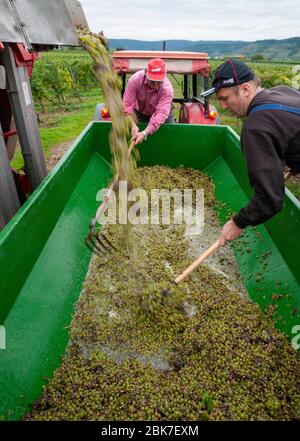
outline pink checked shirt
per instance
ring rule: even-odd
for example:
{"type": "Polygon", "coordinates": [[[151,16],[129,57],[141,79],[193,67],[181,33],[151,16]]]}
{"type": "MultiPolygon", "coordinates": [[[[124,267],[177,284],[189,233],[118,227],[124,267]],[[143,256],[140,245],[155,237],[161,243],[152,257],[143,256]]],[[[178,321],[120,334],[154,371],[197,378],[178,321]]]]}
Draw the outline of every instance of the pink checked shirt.
{"type": "Polygon", "coordinates": [[[126,114],[134,113],[133,112],[135,108],[144,115],[151,117],[148,125],[146,129],[148,134],[151,134],[158,130],[160,126],[164,123],[170,114],[172,101],[174,95],[174,91],[171,83],[169,79],[165,78],[158,89],[151,89],[146,80],[145,70],[140,70],[131,76],[129,80],[123,97],[124,109],[126,114]]]}

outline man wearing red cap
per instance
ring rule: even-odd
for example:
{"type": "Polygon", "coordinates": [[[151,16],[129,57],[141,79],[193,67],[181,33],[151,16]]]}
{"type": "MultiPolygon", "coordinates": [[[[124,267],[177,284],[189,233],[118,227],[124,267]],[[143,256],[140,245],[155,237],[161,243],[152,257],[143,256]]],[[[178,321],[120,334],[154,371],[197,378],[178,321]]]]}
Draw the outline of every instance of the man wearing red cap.
{"type": "Polygon", "coordinates": [[[132,116],[132,139],[136,144],[140,144],[150,135],[157,131],[163,123],[167,122],[169,123],[174,122],[172,111],[172,103],[174,92],[172,85],[166,75],[166,65],[163,59],[157,58],[149,61],[147,71],[141,70],[132,75],[128,82],[123,99],[125,113],[132,116]],[[146,129],[140,132],[136,122],[148,122],[146,129]]]}

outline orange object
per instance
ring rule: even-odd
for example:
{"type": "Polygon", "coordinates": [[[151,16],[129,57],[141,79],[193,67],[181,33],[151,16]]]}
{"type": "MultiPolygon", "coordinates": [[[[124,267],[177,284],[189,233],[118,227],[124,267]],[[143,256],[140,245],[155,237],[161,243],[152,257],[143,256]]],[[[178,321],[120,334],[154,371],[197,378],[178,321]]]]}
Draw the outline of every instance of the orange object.
{"type": "Polygon", "coordinates": [[[108,108],[104,107],[102,110],[102,118],[108,118],[109,116],[109,112],[108,108]]]}
{"type": "Polygon", "coordinates": [[[217,117],[217,112],[215,111],[210,111],[209,113],[209,117],[212,119],[216,119],[217,117]]]}

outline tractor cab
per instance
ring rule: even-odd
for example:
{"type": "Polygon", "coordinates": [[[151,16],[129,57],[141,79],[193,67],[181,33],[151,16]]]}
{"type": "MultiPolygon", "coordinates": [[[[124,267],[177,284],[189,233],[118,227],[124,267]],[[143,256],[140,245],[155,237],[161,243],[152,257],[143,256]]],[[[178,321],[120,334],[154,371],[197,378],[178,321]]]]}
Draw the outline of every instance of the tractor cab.
{"type": "MultiPolygon", "coordinates": [[[[170,79],[174,79],[173,83],[175,92],[179,89],[180,96],[175,96],[172,103],[180,105],[178,123],[216,125],[218,120],[217,113],[215,107],[210,105],[208,97],[204,98],[200,98],[200,94],[209,88],[208,79],[210,66],[209,66],[207,53],[166,51],[115,51],[113,54],[113,65],[115,70],[122,78],[122,97],[125,90],[126,82],[130,75],[140,70],[146,70],[149,60],[155,58],[162,58],[166,62],[167,68],[167,73],[170,79]],[[176,89],[176,84],[180,87],[176,89]]],[[[106,121],[110,120],[109,111],[104,104],[98,104],[96,110],[96,120],[106,121]]]]}

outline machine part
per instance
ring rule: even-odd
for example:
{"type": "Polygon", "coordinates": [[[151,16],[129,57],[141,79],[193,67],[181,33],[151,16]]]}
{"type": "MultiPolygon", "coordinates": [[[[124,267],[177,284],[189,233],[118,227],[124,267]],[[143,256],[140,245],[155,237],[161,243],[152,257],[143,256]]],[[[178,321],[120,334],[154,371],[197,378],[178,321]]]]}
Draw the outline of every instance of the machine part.
{"type": "MultiPolygon", "coordinates": [[[[204,102],[205,112],[205,116],[208,117],[210,108],[209,102],[209,98],[208,96],[204,96],[204,102]]],[[[208,77],[204,77],[204,90],[207,90],[209,87],[209,82],[208,77]]],[[[198,97],[198,94],[197,95],[198,97]]],[[[200,95],[201,97],[201,94],[200,95]]]]}
{"type": "Polygon", "coordinates": [[[217,120],[209,115],[207,117],[205,107],[202,102],[186,102],[181,105],[180,110],[179,119],[179,123],[194,124],[216,125],[217,120]]]}
{"type": "MultiPolygon", "coordinates": [[[[84,17],[83,11],[80,16],[81,7],[79,1],[67,1],[68,9],[64,0],[53,0],[49,2],[42,0],[12,0],[1,0],[0,31],[0,41],[10,43],[23,43],[27,49],[32,50],[34,45],[60,46],[63,45],[78,46],[78,39],[74,29],[71,17],[76,17],[76,25],[80,22],[79,17],[84,17]],[[73,13],[68,13],[70,9],[73,13]]],[[[86,25],[85,17],[82,24],[86,25]]]]}
{"type": "Polygon", "coordinates": [[[201,93],[201,97],[207,98],[207,97],[211,95],[211,94],[214,89],[215,88],[210,88],[212,89],[205,90],[205,91],[201,93]]]}
{"type": "Polygon", "coordinates": [[[188,81],[188,76],[186,75],[184,75],[183,90],[183,95],[185,100],[188,100],[190,94],[188,81]]]}
{"type": "Polygon", "coordinates": [[[10,126],[10,131],[6,133],[4,133],[4,138],[6,138],[6,142],[9,160],[10,161],[12,160],[15,154],[16,145],[17,139],[17,133],[15,129],[16,128],[15,125],[14,119],[12,118],[10,126]]]}
{"type": "Polygon", "coordinates": [[[26,26],[23,20],[22,20],[18,10],[17,5],[15,0],[9,0],[12,11],[15,18],[17,27],[21,30],[24,39],[24,43],[25,47],[29,50],[32,50],[32,48],[29,35],[28,34],[26,26]]]}
{"type": "MultiPolygon", "coordinates": [[[[97,254],[101,254],[102,251],[108,251],[112,249],[117,251],[115,247],[107,237],[103,233],[99,233],[96,226],[99,221],[100,217],[106,209],[109,199],[110,195],[113,191],[117,184],[119,180],[118,173],[112,181],[109,188],[104,200],[99,207],[94,217],[90,222],[89,229],[89,233],[85,239],[86,246],[97,254]]],[[[133,141],[129,148],[127,153],[127,157],[129,157],[135,145],[133,141]]]]}
{"type": "Polygon", "coordinates": [[[12,47],[14,55],[15,61],[17,67],[22,66],[26,66],[28,73],[29,77],[31,77],[33,68],[33,65],[36,59],[39,59],[41,55],[39,52],[34,52],[32,53],[28,52],[22,44],[16,44],[12,43],[10,46],[12,47]]]}
{"type": "Polygon", "coordinates": [[[20,141],[22,151],[25,163],[25,169],[33,189],[37,188],[47,174],[46,164],[41,144],[37,121],[30,86],[27,68],[26,66],[21,66],[17,67],[15,61],[13,51],[9,44],[5,43],[5,48],[2,54],[3,63],[5,67],[7,75],[7,89],[9,100],[20,141]]]}
{"type": "Polygon", "coordinates": [[[209,72],[208,55],[207,53],[175,51],[115,51],[113,54],[113,61],[114,69],[119,73],[133,73],[139,70],[146,69],[148,64],[148,61],[153,58],[162,58],[166,63],[168,73],[193,74],[199,74],[202,76],[208,77],[209,72]]]}
{"type": "Polygon", "coordinates": [[[6,88],[6,75],[4,66],[1,66],[0,64],[0,89],[5,90],[6,88]]]}
{"type": "Polygon", "coordinates": [[[65,0],[65,3],[69,12],[73,25],[75,28],[79,26],[89,29],[89,27],[80,2],[76,0],[65,0]]]}
{"type": "Polygon", "coordinates": [[[12,172],[17,191],[20,203],[22,205],[24,204],[32,192],[32,191],[27,175],[18,171],[12,170],[12,172]]]}
{"type": "Polygon", "coordinates": [[[11,129],[12,112],[11,109],[8,94],[6,89],[0,89],[0,122],[2,127],[3,133],[4,138],[7,139],[7,133],[9,133],[11,129]]]}
{"type": "Polygon", "coordinates": [[[109,112],[107,106],[103,103],[101,103],[96,105],[94,121],[110,121],[111,119],[109,115],[109,112]]]}
{"type": "Polygon", "coordinates": [[[1,123],[0,125],[0,196],[0,230],[5,226],[18,210],[20,206],[19,200],[13,176],[10,167],[6,146],[2,132],[1,123]]]}

